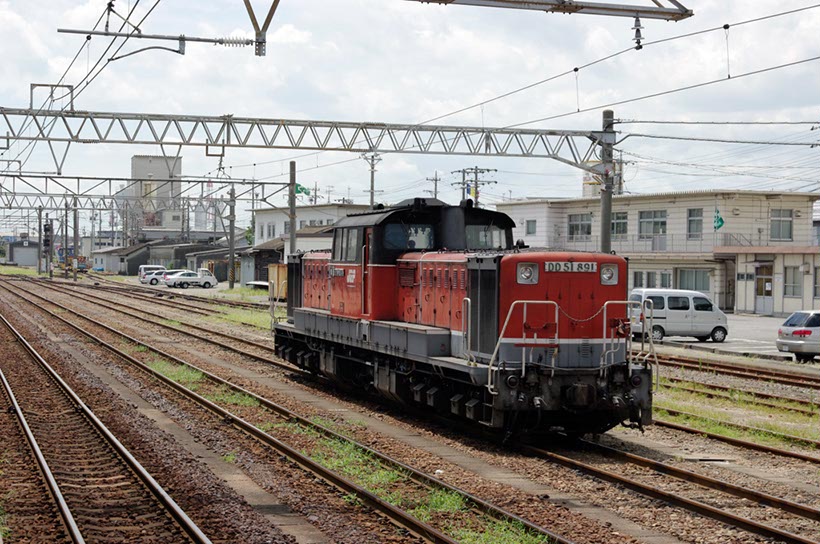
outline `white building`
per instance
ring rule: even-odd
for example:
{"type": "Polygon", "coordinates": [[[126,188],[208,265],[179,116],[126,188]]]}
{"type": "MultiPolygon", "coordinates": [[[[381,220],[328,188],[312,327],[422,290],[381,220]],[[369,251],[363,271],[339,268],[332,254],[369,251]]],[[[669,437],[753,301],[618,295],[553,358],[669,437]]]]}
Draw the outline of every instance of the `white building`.
{"type": "MultiPolygon", "coordinates": [[[[630,287],[668,287],[697,290],[709,294],[723,309],[768,315],[782,315],[801,309],[820,307],[820,243],[812,225],[813,205],[820,197],[817,193],[782,193],[751,191],[696,191],[691,192],[614,196],[612,215],[612,250],[630,259],[630,287]]],[[[515,222],[514,237],[533,247],[574,250],[597,250],[600,246],[600,198],[532,199],[497,204],[497,209],[511,216],[515,222]]]]}
{"type": "MultiPolygon", "coordinates": [[[[368,205],[346,204],[322,204],[310,206],[296,206],[296,231],[306,228],[332,225],[338,220],[350,214],[363,212],[369,209],[368,205]]],[[[262,208],[253,210],[256,230],[254,244],[255,246],[276,238],[287,237],[291,231],[288,208],[262,208]]]]}
{"type": "Polygon", "coordinates": [[[122,196],[129,200],[129,230],[145,227],[161,227],[177,231],[183,228],[183,212],[179,198],[181,182],[169,182],[165,180],[180,178],[182,174],[182,157],[172,157],[136,155],[131,158],[131,181],[122,189],[122,196]],[[134,199],[142,199],[140,205],[134,199]]]}

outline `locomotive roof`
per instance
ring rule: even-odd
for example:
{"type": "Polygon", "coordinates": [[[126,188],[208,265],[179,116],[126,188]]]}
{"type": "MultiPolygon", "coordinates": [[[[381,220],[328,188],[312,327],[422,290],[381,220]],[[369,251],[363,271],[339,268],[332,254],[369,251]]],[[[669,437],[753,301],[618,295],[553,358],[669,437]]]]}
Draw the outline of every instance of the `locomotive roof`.
{"type": "Polygon", "coordinates": [[[502,228],[514,228],[514,222],[507,214],[490,210],[472,207],[472,200],[465,201],[459,206],[451,206],[440,200],[432,198],[415,198],[405,200],[391,207],[371,210],[346,216],[335,223],[333,227],[353,227],[378,225],[386,222],[389,218],[405,216],[411,213],[439,215],[444,209],[463,208],[467,216],[485,218],[491,218],[492,223],[502,228]]]}

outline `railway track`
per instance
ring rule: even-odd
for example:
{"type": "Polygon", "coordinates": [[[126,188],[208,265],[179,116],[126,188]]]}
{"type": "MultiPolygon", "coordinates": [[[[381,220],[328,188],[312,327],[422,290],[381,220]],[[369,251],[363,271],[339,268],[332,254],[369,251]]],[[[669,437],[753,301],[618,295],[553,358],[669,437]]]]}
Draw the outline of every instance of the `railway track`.
{"type": "MultiPolygon", "coordinates": [[[[141,341],[69,308],[22,290],[26,293],[60,309],[62,314],[58,315],[6,285],[0,284],[0,288],[35,306],[85,336],[117,357],[181,394],[188,400],[212,412],[223,422],[228,422],[236,428],[277,451],[301,467],[347,493],[351,494],[398,525],[429,542],[455,543],[457,540],[424,522],[338,472],[330,469],[303,452],[306,448],[303,442],[298,449],[271,435],[261,428],[260,421],[269,425],[272,414],[278,418],[277,436],[288,435],[288,425],[299,425],[322,438],[361,450],[367,457],[378,460],[381,465],[406,476],[402,482],[391,482],[394,487],[411,486],[410,494],[442,492],[457,495],[469,506],[463,515],[469,516],[467,524],[484,523],[488,520],[514,524],[531,536],[560,544],[572,544],[569,540],[439,480],[354,441],[344,434],[300,416],[288,409],[197,367],[156,347],[141,341]],[[117,338],[116,343],[126,342],[140,347],[145,351],[206,380],[210,385],[198,382],[195,391],[116,347],[102,338],[87,331],[88,326],[100,328],[117,338]],[[254,400],[252,404],[264,413],[253,415],[248,407],[243,408],[241,414],[226,408],[224,402],[215,402],[204,390],[213,386],[221,395],[226,392],[254,400]],[[87,322],[82,326],[66,318],[66,313],[87,322]]],[[[308,433],[295,429],[289,438],[298,440],[308,433]]]]}
{"type": "Polygon", "coordinates": [[[806,388],[814,390],[820,390],[820,376],[803,373],[753,366],[713,361],[708,361],[692,358],[679,356],[658,354],[658,362],[661,366],[679,368],[696,371],[742,378],[757,381],[761,381],[806,388]]]}
{"type": "MultiPolygon", "coordinates": [[[[738,516],[727,514],[706,504],[663,492],[652,485],[643,485],[636,481],[620,481],[617,476],[603,472],[595,473],[596,477],[609,481],[614,481],[647,496],[675,504],[683,508],[756,533],[788,542],[813,542],[784,530],[738,516]]],[[[811,508],[730,484],[726,482],[722,482],[659,463],[646,458],[630,457],[630,453],[608,452],[609,457],[618,456],[623,460],[627,459],[630,463],[652,468],[658,472],[666,474],[673,473],[673,477],[695,483],[703,487],[721,490],[740,499],[754,500],[761,504],[766,504],[787,512],[796,513],[813,520],[818,520],[818,511],[811,508]]],[[[753,448],[772,453],[820,463],[820,459],[737,440],[724,440],[737,446],[753,448]]],[[[538,451],[537,455],[542,456],[560,464],[590,473],[594,470],[553,452],[538,451]]],[[[661,421],[659,425],[699,434],[705,434],[699,430],[661,421]]],[[[110,308],[137,318],[127,310],[110,308]]],[[[288,364],[284,364],[283,368],[298,370],[288,364]]],[[[270,349],[260,343],[257,347],[270,349]]],[[[108,301],[109,306],[118,304],[108,301]]],[[[714,438],[721,439],[726,437],[715,436],[714,438]]],[[[149,322],[147,318],[138,318],[149,322]]],[[[240,342],[245,342],[239,339],[233,339],[240,342]]]]}
{"type": "MultiPolygon", "coordinates": [[[[21,427],[62,520],[67,540],[72,543],[123,541],[158,542],[188,542],[211,544],[209,540],[155,480],[114,436],[47,362],[6,318],[0,315],[4,353],[0,364],[3,388],[21,427]]],[[[61,539],[62,535],[40,535],[40,539],[61,539]]]]}
{"type": "Polygon", "coordinates": [[[814,537],[807,537],[773,525],[769,520],[773,517],[788,525],[800,526],[800,518],[814,522],[820,521],[820,510],[811,507],[680,468],[645,457],[587,441],[582,440],[578,443],[596,459],[579,460],[577,451],[563,453],[532,446],[521,446],[524,452],[534,456],[627,488],[642,495],[669,503],[684,509],[748,531],[766,537],[785,542],[806,544],[818,542],[814,537]],[[757,505],[764,505],[781,511],[777,517],[770,510],[765,511],[766,522],[756,520],[749,516],[733,512],[749,510],[747,501],[752,501],[757,505]],[[679,491],[683,481],[698,486],[693,490],[679,491]],[[613,464],[617,469],[611,470],[601,467],[613,464]],[[710,496],[704,490],[713,492],[710,496]],[[644,469],[651,471],[649,476],[644,469]]]}
{"type": "MultiPolygon", "coordinates": [[[[242,301],[235,301],[217,297],[202,297],[194,295],[184,294],[178,290],[173,290],[174,296],[185,300],[194,301],[210,305],[219,305],[258,310],[267,310],[270,306],[266,303],[261,303],[242,301]]],[[[90,274],[89,278],[103,282],[116,289],[122,290],[137,291],[147,293],[156,294],[157,290],[149,287],[145,287],[141,285],[126,284],[95,274],[90,274]]]]}

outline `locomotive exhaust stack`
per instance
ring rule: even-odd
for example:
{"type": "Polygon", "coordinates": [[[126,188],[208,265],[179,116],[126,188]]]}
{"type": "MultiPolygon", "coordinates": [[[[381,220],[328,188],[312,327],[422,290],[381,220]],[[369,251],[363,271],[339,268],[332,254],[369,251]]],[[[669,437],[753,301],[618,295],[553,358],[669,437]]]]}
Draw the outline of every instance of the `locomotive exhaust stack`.
{"type": "Polygon", "coordinates": [[[651,371],[646,354],[632,355],[627,302],[627,262],[613,254],[529,250],[512,245],[512,221],[504,214],[466,205],[452,207],[433,199],[414,199],[392,207],[349,216],[335,224],[333,250],[291,256],[289,263],[288,323],[276,324],[276,346],[298,364],[350,388],[371,390],[388,399],[489,427],[502,433],[523,432],[538,435],[557,430],[574,434],[603,432],[621,423],[640,426],[651,422],[651,371]]]}

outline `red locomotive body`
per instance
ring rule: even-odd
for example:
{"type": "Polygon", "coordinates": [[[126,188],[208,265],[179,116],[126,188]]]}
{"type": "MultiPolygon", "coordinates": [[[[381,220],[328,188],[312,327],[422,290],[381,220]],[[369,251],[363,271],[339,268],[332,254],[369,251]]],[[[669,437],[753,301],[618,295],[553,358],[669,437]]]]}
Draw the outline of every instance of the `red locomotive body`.
{"type": "Polygon", "coordinates": [[[570,433],[602,432],[620,423],[639,425],[651,422],[651,371],[644,357],[631,356],[627,301],[627,264],[624,258],[608,254],[525,250],[512,244],[512,221],[505,214],[472,207],[470,200],[453,207],[436,200],[415,199],[392,207],[350,216],[335,224],[333,251],[291,256],[288,268],[288,321],[276,324],[276,344],[280,355],[305,368],[352,387],[368,389],[396,401],[507,431],[562,431],[570,433]]]}

